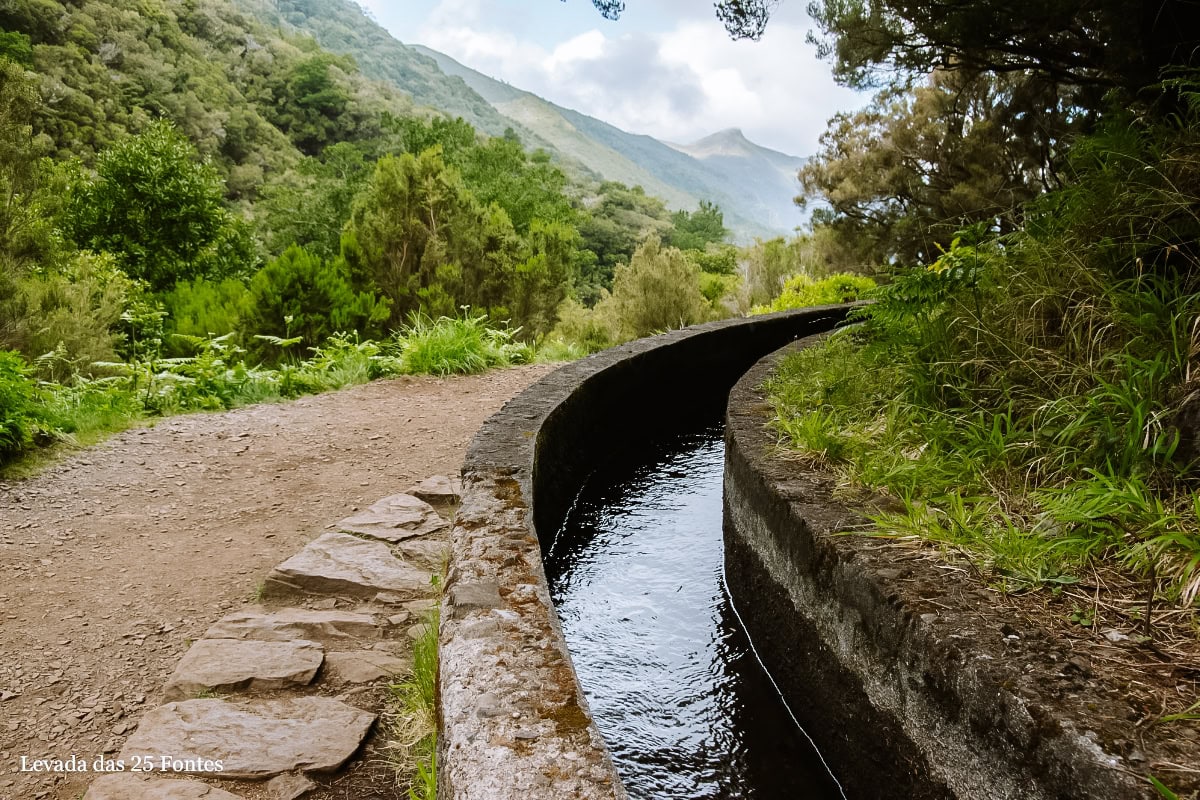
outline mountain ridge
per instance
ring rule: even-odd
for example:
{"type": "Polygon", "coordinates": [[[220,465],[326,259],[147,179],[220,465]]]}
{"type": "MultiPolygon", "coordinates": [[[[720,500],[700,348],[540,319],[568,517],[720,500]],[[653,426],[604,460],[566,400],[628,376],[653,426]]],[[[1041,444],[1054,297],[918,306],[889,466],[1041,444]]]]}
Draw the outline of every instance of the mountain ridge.
{"type": "Polygon", "coordinates": [[[557,105],[532,93],[482,74],[431,48],[400,42],[351,0],[234,0],[235,4],[261,22],[307,34],[328,51],[352,56],[365,76],[385,82],[409,94],[415,104],[452,117],[459,116],[488,136],[502,136],[511,128],[527,147],[545,149],[569,172],[588,180],[610,180],[641,187],[649,194],[661,197],[672,210],[693,210],[705,199],[721,206],[728,227],[740,243],[789,233],[805,221],[803,213],[790,201],[799,189],[793,174],[804,160],[766,149],[747,140],[743,155],[692,155],[685,146],[673,146],[646,135],[630,133],[588,115],[557,105]]]}
{"type": "Polygon", "coordinates": [[[727,154],[722,159],[708,163],[710,156],[699,157],[688,151],[688,146],[673,145],[644,134],[632,134],[601,120],[557,104],[467,67],[449,56],[422,45],[408,45],[412,49],[433,59],[445,74],[462,78],[467,85],[501,112],[563,148],[571,149],[563,139],[556,140],[546,129],[554,123],[545,118],[555,116],[588,139],[620,155],[654,179],[649,182],[611,175],[599,164],[593,168],[610,179],[641,184],[649,193],[661,195],[673,208],[695,208],[701,199],[716,202],[726,214],[727,224],[745,240],[788,233],[805,221],[802,213],[791,200],[800,190],[794,174],[806,160],[751,143],[738,129],[726,129],[699,140],[703,142],[736,130],[744,143],[745,161],[731,160],[727,154]]]}

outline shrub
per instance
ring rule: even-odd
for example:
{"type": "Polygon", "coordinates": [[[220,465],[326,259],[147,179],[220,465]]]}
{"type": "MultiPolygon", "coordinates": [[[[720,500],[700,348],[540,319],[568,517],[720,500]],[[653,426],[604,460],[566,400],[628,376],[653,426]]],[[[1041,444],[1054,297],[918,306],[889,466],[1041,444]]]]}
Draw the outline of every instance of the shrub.
{"type": "Polygon", "coordinates": [[[478,373],[488,368],[532,361],[534,353],[531,347],[514,341],[514,332],[488,327],[486,316],[441,317],[435,320],[415,312],[407,326],[397,333],[394,341],[404,372],[412,374],[426,374],[441,375],[478,373]]]}
{"type": "Polygon", "coordinates": [[[611,321],[605,318],[604,313],[608,308],[602,301],[609,296],[607,292],[602,290],[600,303],[593,309],[589,309],[573,298],[569,298],[560,304],[557,314],[559,320],[549,336],[553,340],[564,341],[578,346],[588,353],[593,353],[607,348],[616,343],[611,321]]]}
{"type": "Polygon", "coordinates": [[[700,269],[675,248],[664,248],[656,237],[651,237],[636,250],[628,265],[619,265],[615,273],[612,294],[601,302],[610,307],[619,337],[626,340],[662,331],[681,328],[710,319],[712,315],[709,304],[699,289],[700,269]]]}
{"type": "Polygon", "coordinates": [[[143,134],[122,139],[98,156],[95,179],[77,175],[63,216],[67,231],[80,246],[114,254],[131,277],[146,281],[154,292],[168,291],[179,279],[234,274],[247,268],[245,261],[250,255],[248,231],[236,222],[223,205],[223,184],[215,168],[200,160],[192,143],[167,120],[152,123],[143,134]]]}
{"type": "Polygon", "coordinates": [[[175,288],[162,297],[163,307],[167,313],[166,326],[166,353],[172,356],[188,355],[196,351],[202,340],[238,331],[243,316],[249,310],[252,301],[250,291],[242,281],[231,278],[218,281],[199,278],[191,281],[180,281],[175,288]]]}
{"type": "Polygon", "coordinates": [[[390,312],[388,302],[368,292],[356,292],[352,289],[347,268],[340,258],[327,262],[294,245],[257,273],[250,283],[250,304],[242,319],[241,329],[247,334],[276,338],[268,339],[259,338],[251,348],[253,354],[277,362],[285,354],[280,342],[295,337],[303,346],[315,347],[337,331],[353,331],[368,337],[377,335],[390,312]]]}
{"type": "Polygon", "coordinates": [[[790,309],[851,302],[861,299],[867,292],[876,287],[876,282],[869,277],[845,273],[840,273],[816,280],[805,274],[794,275],[785,282],[782,293],[768,305],[756,306],[751,313],[758,314],[782,311],[790,309]]]}
{"type": "Polygon", "coordinates": [[[0,351],[0,461],[6,460],[27,448],[32,442],[34,433],[38,427],[35,418],[36,387],[30,379],[30,369],[21,356],[14,351],[0,351]]]}
{"type": "Polygon", "coordinates": [[[93,254],[85,251],[76,254],[65,270],[31,274],[17,282],[15,295],[7,306],[12,319],[4,344],[19,350],[35,363],[40,376],[50,380],[65,381],[80,373],[90,373],[94,363],[113,359],[122,337],[117,329],[134,289],[132,282],[117,268],[112,258],[106,254],[93,254]]]}

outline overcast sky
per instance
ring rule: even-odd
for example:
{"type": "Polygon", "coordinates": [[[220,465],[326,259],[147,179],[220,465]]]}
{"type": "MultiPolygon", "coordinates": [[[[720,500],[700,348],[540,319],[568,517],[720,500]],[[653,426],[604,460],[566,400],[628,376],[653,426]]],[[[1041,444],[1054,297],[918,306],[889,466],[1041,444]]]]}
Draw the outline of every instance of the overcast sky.
{"type": "Polygon", "coordinates": [[[402,42],[429,46],[480,72],[628,130],[686,144],[723,128],[740,127],[751,140],[793,155],[806,156],[814,152],[827,119],[837,111],[859,107],[865,99],[833,82],[828,64],[819,61],[804,36],[810,25],[803,0],[783,0],[760,42],[732,42],[713,13],[712,0],[627,0],[625,12],[617,23],[603,19],[588,0],[358,0],[375,19],[402,42]]]}

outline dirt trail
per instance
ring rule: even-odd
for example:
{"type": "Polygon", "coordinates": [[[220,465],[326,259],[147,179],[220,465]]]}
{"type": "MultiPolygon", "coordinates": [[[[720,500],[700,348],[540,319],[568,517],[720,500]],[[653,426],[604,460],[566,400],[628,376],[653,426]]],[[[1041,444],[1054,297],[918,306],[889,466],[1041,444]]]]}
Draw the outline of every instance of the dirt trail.
{"type": "Polygon", "coordinates": [[[553,367],[537,365],[454,379],[401,378],[280,404],[165,419],[154,427],[129,431],[75,456],[34,479],[0,484],[0,799],[78,798],[92,776],[21,772],[21,759],[92,759],[119,749],[188,645],[224,612],[253,600],[259,582],[275,564],[299,550],[326,526],[431,474],[456,474],[471,436],[493,411],[553,367]]]}

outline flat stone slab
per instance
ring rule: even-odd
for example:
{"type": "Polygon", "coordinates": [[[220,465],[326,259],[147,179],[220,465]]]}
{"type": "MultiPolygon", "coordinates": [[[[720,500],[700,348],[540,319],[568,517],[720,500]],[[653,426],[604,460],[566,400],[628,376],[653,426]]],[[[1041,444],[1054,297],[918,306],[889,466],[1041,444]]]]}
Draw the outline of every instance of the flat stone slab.
{"type": "Polygon", "coordinates": [[[454,504],[459,502],[461,498],[461,483],[457,480],[452,480],[445,476],[438,475],[429,477],[407,490],[408,493],[428,502],[436,504],[454,504]]]}
{"type": "Polygon", "coordinates": [[[374,615],[344,611],[286,608],[276,611],[252,610],[229,614],[210,627],[204,635],[205,639],[233,639],[267,641],[285,641],[300,639],[327,644],[348,643],[354,640],[378,640],[383,632],[374,615]]]}
{"type": "Polygon", "coordinates": [[[334,685],[369,683],[406,674],[411,671],[411,661],[403,659],[386,652],[364,650],[345,652],[331,652],[326,655],[324,676],[334,685]]]}
{"type": "Polygon", "coordinates": [[[274,800],[296,800],[317,787],[317,784],[306,777],[298,774],[284,774],[271,779],[267,784],[267,788],[274,800]]]}
{"type": "Polygon", "coordinates": [[[320,644],[303,640],[281,641],[266,641],[231,639],[202,639],[196,641],[180,661],[163,689],[164,700],[171,701],[193,698],[204,691],[231,692],[249,689],[259,690],[301,687],[310,684],[323,663],[324,651],[320,644]]]}
{"type": "Polygon", "coordinates": [[[370,598],[381,592],[410,599],[430,596],[434,592],[430,582],[431,573],[414,567],[396,558],[383,542],[370,542],[345,533],[331,532],[323,535],[304,548],[301,552],[279,565],[271,572],[266,581],[268,590],[348,595],[370,598]]]}
{"type": "Polygon", "coordinates": [[[126,773],[113,773],[104,775],[92,782],[82,800],[243,800],[242,797],[194,780],[177,780],[158,778],[147,779],[126,773]]]}
{"type": "Polygon", "coordinates": [[[433,540],[410,540],[398,544],[395,548],[406,561],[422,567],[440,571],[448,555],[449,547],[448,542],[433,540]]]}
{"type": "Polygon", "coordinates": [[[264,779],[288,772],[334,772],[358,750],[377,716],[332,699],[321,697],[300,697],[235,703],[216,699],[203,699],[169,703],[147,713],[118,756],[129,765],[135,755],[156,759],[165,754],[175,761],[196,766],[192,774],[233,779],[264,779]],[[212,765],[219,761],[219,770],[212,765]]]}
{"type": "Polygon", "coordinates": [[[397,494],[379,500],[365,511],[342,520],[336,525],[339,530],[368,536],[390,542],[398,542],[406,539],[428,535],[450,529],[450,523],[438,515],[437,511],[428,503],[411,494],[397,494]]]}

